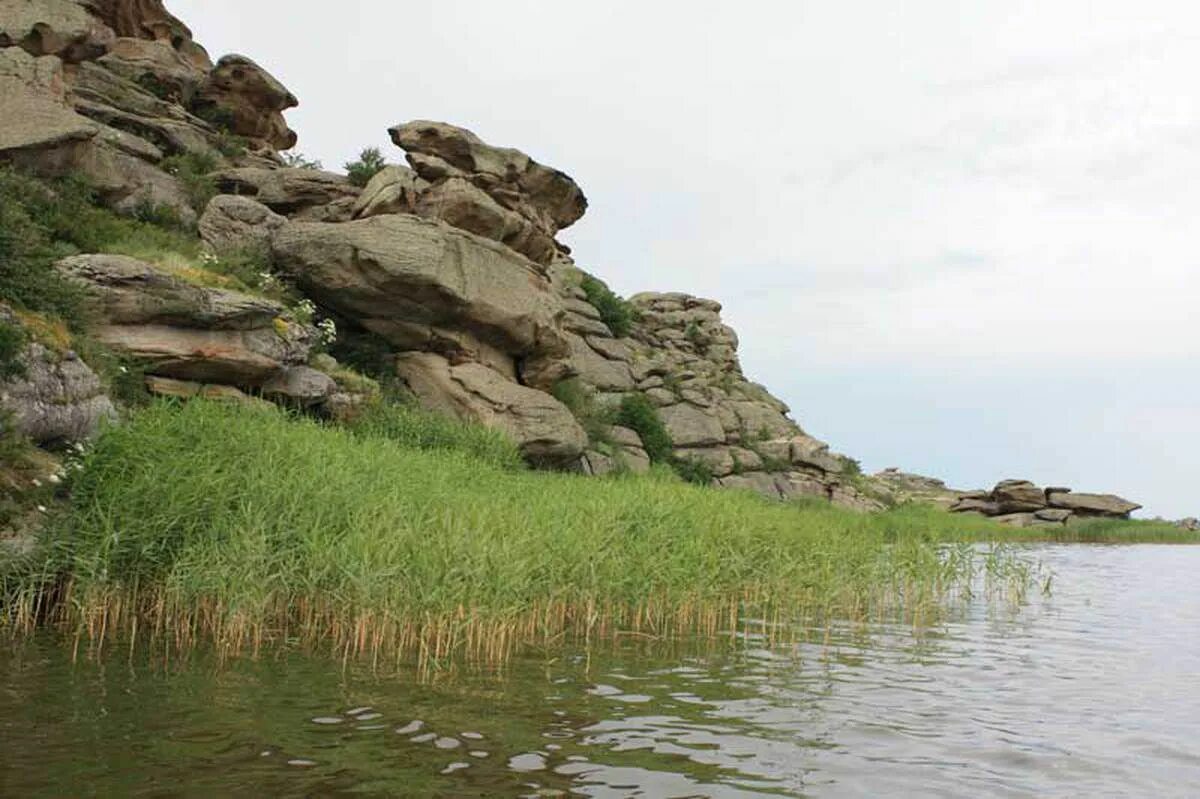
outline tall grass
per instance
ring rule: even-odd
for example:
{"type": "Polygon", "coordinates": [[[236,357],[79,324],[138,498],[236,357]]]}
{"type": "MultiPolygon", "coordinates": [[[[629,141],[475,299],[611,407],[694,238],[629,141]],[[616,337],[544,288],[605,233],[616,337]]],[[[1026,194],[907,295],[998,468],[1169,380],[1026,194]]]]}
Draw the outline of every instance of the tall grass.
{"type": "Polygon", "coordinates": [[[35,567],[5,579],[3,614],[14,630],[54,624],[97,643],[117,635],[182,647],[208,640],[229,654],[288,644],[327,649],[344,656],[504,659],[523,643],[630,635],[662,637],[684,632],[716,635],[751,617],[766,622],[806,615],[864,619],[892,613],[919,619],[969,581],[975,568],[969,549],[940,547],[939,538],[981,533],[990,523],[912,509],[870,517],[823,506],[790,507],[745,494],[711,491],[664,479],[596,479],[515,470],[479,457],[470,448],[429,450],[399,434],[394,420],[369,422],[352,431],[332,428],[270,410],[193,402],[182,407],[158,403],[100,437],[72,490],[72,511],[50,534],[35,567]]]}

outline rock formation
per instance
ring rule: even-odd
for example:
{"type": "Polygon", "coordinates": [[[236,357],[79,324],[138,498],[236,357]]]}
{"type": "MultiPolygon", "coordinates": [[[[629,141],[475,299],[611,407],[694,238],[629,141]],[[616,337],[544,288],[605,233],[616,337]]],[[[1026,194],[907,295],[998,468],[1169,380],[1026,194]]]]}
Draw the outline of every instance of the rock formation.
{"type": "MultiPolygon", "coordinates": [[[[116,419],[115,407],[103,392],[99,378],[73,351],[55,349],[40,342],[27,330],[28,341],[15,359],[16,367],[12,375],[0,381],[0,408],[11,416],[3,422],[38,444],[63,444],[87,440],[95,434],[103,421],[116,419]]],[[[26,330],[25,322],[10,308],[0,304],[0,322],[13,329],[26,330]]]]}
{"type": "MultiPolygon", "coordinates": [[[[1126,515],[1137,506],[1117,499],[1009,482],[986,494],[962,494],[934,481],[894,472],[866,479],[855,461],[832,452],[793,421],[786,406],[741,371],[737,334],[722,321],[720,303],[680,293],[640,294],[625,304],[577,266],[556,234],[583,218],[588,202],[573,178],[517,150],[490,145],[466,129],[435,121],[411,121],[388,130],[409,164],[386,167],[361,190],[340,173],[286,166],[277,153],[297,143],[283,115],[299,101],[281,82],[245,55],[225,55],[214,64],[187,27],[156,0],[0,0],[0,160],[48,178],[78,173],[94,185],[101,200],[122,213],[167,212],[196,229],[216,255],[252,252],[267,258],[275,279],[290,280],[329,321],[385,343],[396,375],[422,404],[441,412],[503,429],[535,465],[599,475],[622,469],[648,470],[652,458],[672,463],[693,480],[781,499],[816,498],[863,511],[914,498],[1023,524],[1054,523],[1089,515],[1126,515]],[[617,407],[651,407],[671,440],[653,442],[618,422],[617,407]],[[216,166],[208,175],[184,175],[177,164],[185,159],[216,166]],[[196,178],[210,181],[218,196],[190,190],[196,178]]],[[[362,398],[337,383],[338,363],[312,352],[318,331],[281,302],[192,280],[187,274],[124,257],[89,254],[63,259],[57,269],[86,289],[101,311],[100,341],[146,364],[151,391],[179,396],[266,397],[338,414],[350,412],[362,398]]],[[[87,432],[112,409],[97,398],[80,362],[30,350],[34,388],[12,383],[7,392],[13,403],[60,403],[66,418],[32,431],[38,439],[87,432]]]]}
{"type": "Polygon", "coordinates": [[[1001,482],[990,492],[963,492],[950,508],[952,512],[977,514],[993,518],[1000,523],[1018,527],[1062,526],[1076,519],[1091,518],[1129,518],[1131,513],[1142,507],[1137,504],[1113,495],[1074,493],[1068,488],[1041,488],[1026,480],[1007,480],[1001,482]]]}

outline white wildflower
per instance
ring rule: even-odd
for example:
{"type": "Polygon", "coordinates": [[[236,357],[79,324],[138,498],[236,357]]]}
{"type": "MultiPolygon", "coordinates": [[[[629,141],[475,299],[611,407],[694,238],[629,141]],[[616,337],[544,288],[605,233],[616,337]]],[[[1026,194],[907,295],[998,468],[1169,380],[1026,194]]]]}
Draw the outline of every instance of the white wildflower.
{"type": "Polygon", "coordinates": [[[43,505],[37,505],[37,510],[42,513],[46,513],[47,512],[47,508],[43,505]]]}

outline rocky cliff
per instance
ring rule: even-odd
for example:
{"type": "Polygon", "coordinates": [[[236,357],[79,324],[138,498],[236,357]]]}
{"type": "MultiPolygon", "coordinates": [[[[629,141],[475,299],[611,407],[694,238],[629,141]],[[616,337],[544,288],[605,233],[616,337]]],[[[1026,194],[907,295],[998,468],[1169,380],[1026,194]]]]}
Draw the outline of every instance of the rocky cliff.
{"type": "MultiPolygon", "coordinates": [[[[424,406],[506,431],[535,466],[597,474],[667,463],[695,481],[782,499],[813,498],[860,510],[880,509],[883,501],[919,498],[964,510],[1009,509],[991,496],[967,497],[933,482],[905,484],[887,475],[864,478],[855,463],[804,432],[781,401],[745,376],[738,358],[738,336],[722,320],[719,302],[677,293],[615,297],[556,237],[586,214],[587,198],[572,177],[515,149],[493,146],[466,129],[430,120],[401,123],[387,132],[407,162],[377,170],[363,186],[340,174],[292,164],[279,154],[297,143],[283,115],[299,101],[282,83],[247,56],[231,54],[214,61],[159,0],[0,0],[0,162],[44,178],[82,176],[112,210],[197,231],[213,260],[254,254],[267,282],[283,281],[304,295],[300,306],[203,276],[203,263],[171,268],[123,256],[87,252],[59,261],[54,268],[89,295],[100,316],[93,335],[105,346],[138,360],[152,392],[185,396],[266,397],[334,416],[350,413],[373,389],[316,348],[333,330],[383,343],[388,369],[424,406]]],[[[111,410],[74,352],[58,360],[31,350],[32,377],[8,379],[4,401],[38,438],[88,434],[111,410]],[[57,391],[58,418],[42,428],[33,407],[57,391]]],[[[1045,506],[1018,512],[1059,516],[1064,501],[1051,492],[1045,506]]]]}
{"type": "MultiPolygon", "coordinates": [[[[215,62],[159,0],[0,0],[0,161],[44,177],[82,175],[107,205],[123,213],[171,217],[197,230],[216,257],[253,249],[266,255],[270,270],[299,288],[322,316],[387,343],[394,369],[413,396],[430,408],[507,431],[535,465],[595,474],[648,468],[652,458],[682,466],[693,479],[781,498],[814,497],[865,510],[880,506],[859,491],[853,463],[801,431],[782,402],[744,376],[737,357],[738,336],[720,320],[720,303],[683,294],[644,294],[620,303],[624,322],[615,327],[592,288],[601,284],[577,266],[556,235],[583,217],[588,202],[575,180],[515,149],[493,146],[466,129],[431,121],[407,122],[387,131],[409,164],[388,166],[360,189],[341,174],[288,166],[278,153],[297,143],[282,114],[299,102],[279,81],[245,55],[226,55],[215,62]],[[654,410],[670,438],[668,450],[644,443],[638,430],[620,424],[619,408],[633,395],[654,410]],[[207,164],[201,175],[181,171],[180,164],[207,164]]],[[[95,334],[104,344],[143,362],[152,391],[188,395],[220,389],[302,400],[313,408],[348,401],[334,379],[310,366],[316,330],[275,301],[196,282],[132,258],[88,253],[59,262],[57,269],[88,291],[103,317],[95,334]]]]}

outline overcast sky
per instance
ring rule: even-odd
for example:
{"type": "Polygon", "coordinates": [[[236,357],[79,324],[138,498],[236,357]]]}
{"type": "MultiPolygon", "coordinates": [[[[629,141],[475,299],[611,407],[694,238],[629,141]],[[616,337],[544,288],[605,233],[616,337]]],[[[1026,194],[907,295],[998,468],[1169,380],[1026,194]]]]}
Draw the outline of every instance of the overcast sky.
{"type": "Polygon", "coordinates": [[[957,487],[980,487],[1008,477],[1125,494],[1164,516],[1200,515],[1200,337],[1198,333],[1200,172],[1200,13],[1193,2],[884,0],[606,0],[431,0],[423,3],[347,0],[332,4],[268,0],[167,0],[214,56],[241,51],[271,70],[302,100],[289,117],[303,152],[335,168],[371,144],[401,160],[385,132],[398,122],[427,117],[468,127],[493,144],[517,147],[576,178],[592,203],[587,217],[562,235],[580,263],[623,292],[676,290],[718,298],[741,337],[745,370],[790,403],[800,424],[873,470],[893,465],[943,478],[957,487]]]}

